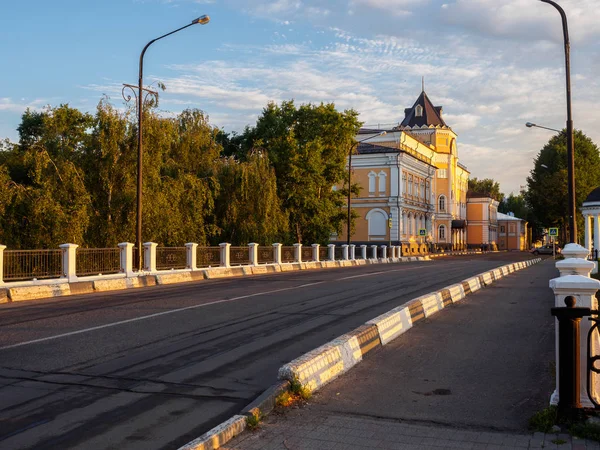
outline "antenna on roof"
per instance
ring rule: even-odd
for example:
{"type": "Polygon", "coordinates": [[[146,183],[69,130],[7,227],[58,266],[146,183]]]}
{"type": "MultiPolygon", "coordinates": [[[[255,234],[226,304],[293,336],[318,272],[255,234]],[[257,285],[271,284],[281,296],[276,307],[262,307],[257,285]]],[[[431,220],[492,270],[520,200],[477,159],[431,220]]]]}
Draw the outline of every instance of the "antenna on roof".
{"type": "Polygon", "coordinates": [[[424,92],[424,76],[422,76],[422,92],[424,92]]]}

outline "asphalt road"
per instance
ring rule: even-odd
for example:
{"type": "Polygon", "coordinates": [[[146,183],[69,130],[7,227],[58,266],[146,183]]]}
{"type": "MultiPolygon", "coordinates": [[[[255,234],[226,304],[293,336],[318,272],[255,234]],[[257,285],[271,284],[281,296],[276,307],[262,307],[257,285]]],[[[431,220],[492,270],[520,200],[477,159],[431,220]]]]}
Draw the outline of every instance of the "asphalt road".
{"type": "Polygon", "coordinates": [[[278,368],[284,363],[415,297],[502,264],[525,259],[530,255],[501,253],[466,257],[446,258],[434,261],[316,270],[207,281],[25,303],[0,305],[0,448],[176,449],[239,411],[275,381],[278,368]]]}

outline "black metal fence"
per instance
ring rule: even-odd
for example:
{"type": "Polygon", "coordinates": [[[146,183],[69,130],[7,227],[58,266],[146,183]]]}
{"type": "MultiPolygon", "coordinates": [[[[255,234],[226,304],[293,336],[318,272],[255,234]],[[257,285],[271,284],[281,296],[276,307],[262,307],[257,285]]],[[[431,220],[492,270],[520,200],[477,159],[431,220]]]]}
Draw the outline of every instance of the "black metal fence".
{"type": "Polygon", "coordinates": [[[197,247],[196,260],[196,266],[201,268],[208,267],[215,267],[220,266],[220,255],[221,247],[197,247]]]}
{"type": "Polygon", "coordinates": [[[258,253],[258,263],[261,264],[267,264],[274,263],[275,260],[274,255],[274,248],[265,246],[263,247],[259,246],[257,251],[258,253]]]}
{"type": "Polygon", "coordinates": [[[76,276],[83,276],[121,273],[120,248],[76,248],[76,276]]]}
{"type": "Polygon", "coordinates": [[[329,248],[326,246],[323,246],[319,247],[319,259],[320,261],[324,261],[329,260],[329,248]]]}
{"type": "Polygon", "coordinates": [[[233,247],[233,245],[230,249],[230,265],[248,265],[250,262],[250,255],[248,246],[239,246],[233,247]]]}
{"type": "Polygon", "coordinates": [[[312,261],[313,259],[313,250],[312,246],[310,247],[302,247],[301,250],[301,260],[304,262],[312,261]]]}
{"type": "Polygon", "coordinates": [[[3,279],[6,281],[18,281],[32,279],[60,278],[63,274],[62,261],[62,250],[58,249],[51,249],[47,250],[4,250],[3,279]]]}
{"type": "Polygon", "coordinates": [[[182,269],[187,268],[187,251],[186,247],[156,247],[156,270],[182,269]]]}
{"type": "Polygon", "coordinates": [[[283,263],[287,263],[294,262],[295,260],[295,247],[291,246],[282,246],[281,252],[281,262],[283,263]]]}

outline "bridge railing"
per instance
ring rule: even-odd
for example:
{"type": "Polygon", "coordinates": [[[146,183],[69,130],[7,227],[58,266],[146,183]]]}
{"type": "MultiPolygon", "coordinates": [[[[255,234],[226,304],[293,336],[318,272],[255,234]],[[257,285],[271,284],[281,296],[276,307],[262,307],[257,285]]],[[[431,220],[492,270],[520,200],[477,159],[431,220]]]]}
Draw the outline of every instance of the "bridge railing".
{"type": "MultiPolygon", "coordinates": [[[[294,244],[294,246],[283,246],[277,243],[270,246],[262,246],[253,243],[246,246],[232,246],[228,244],[222,244],[218,247],[200,246],[194,243],[188,243],[183,247],[159,247],[154,243],[144,243],[143,269],[138,271],[135,256],[134,245],[130,243],[122,243],[116,248],[80,248],[75,244],[62,244],[59,249],[31,250],[7,250],[5,245],[0,245],[0,285],[34,280],[57,279],[70,282],[97,277],[135,277],[143,274],[162,273],[169,271],[203,270],[207,268],[226,267],[245,265],[257,265],[356,259],[363,259],[363,246],[336,246],[331,243],[327,246],[294,244]]],[[[387,255],[392,258],[400,256],[400,248],[387,248],[387,255]]],[[[378,251],[380,246],[373,246],[364,252],[371,259],[378,251]]],[[[386,254],[382,248],[378,256],[386,254]]]]}

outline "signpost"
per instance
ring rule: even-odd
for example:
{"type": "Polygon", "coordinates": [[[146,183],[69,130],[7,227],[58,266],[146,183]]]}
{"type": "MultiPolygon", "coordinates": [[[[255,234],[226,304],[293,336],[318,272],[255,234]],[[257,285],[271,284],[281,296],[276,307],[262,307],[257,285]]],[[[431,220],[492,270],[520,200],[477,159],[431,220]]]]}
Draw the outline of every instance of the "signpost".
{"type": "Polygon", "coordinates": [[[425,229],[419,229],[419,236],[422,237],[426,237],[427,235],[427,230],[425,229]]]}
{"type": "Polygon", "coordinates": [[[549,232],[548,235],[550,236],[553,248],[553,259],[556,259],[555,244],[556,239],[558,236],[558,228],[556,227],[552,227],[554,228],[549,228],[549,232]]]}

